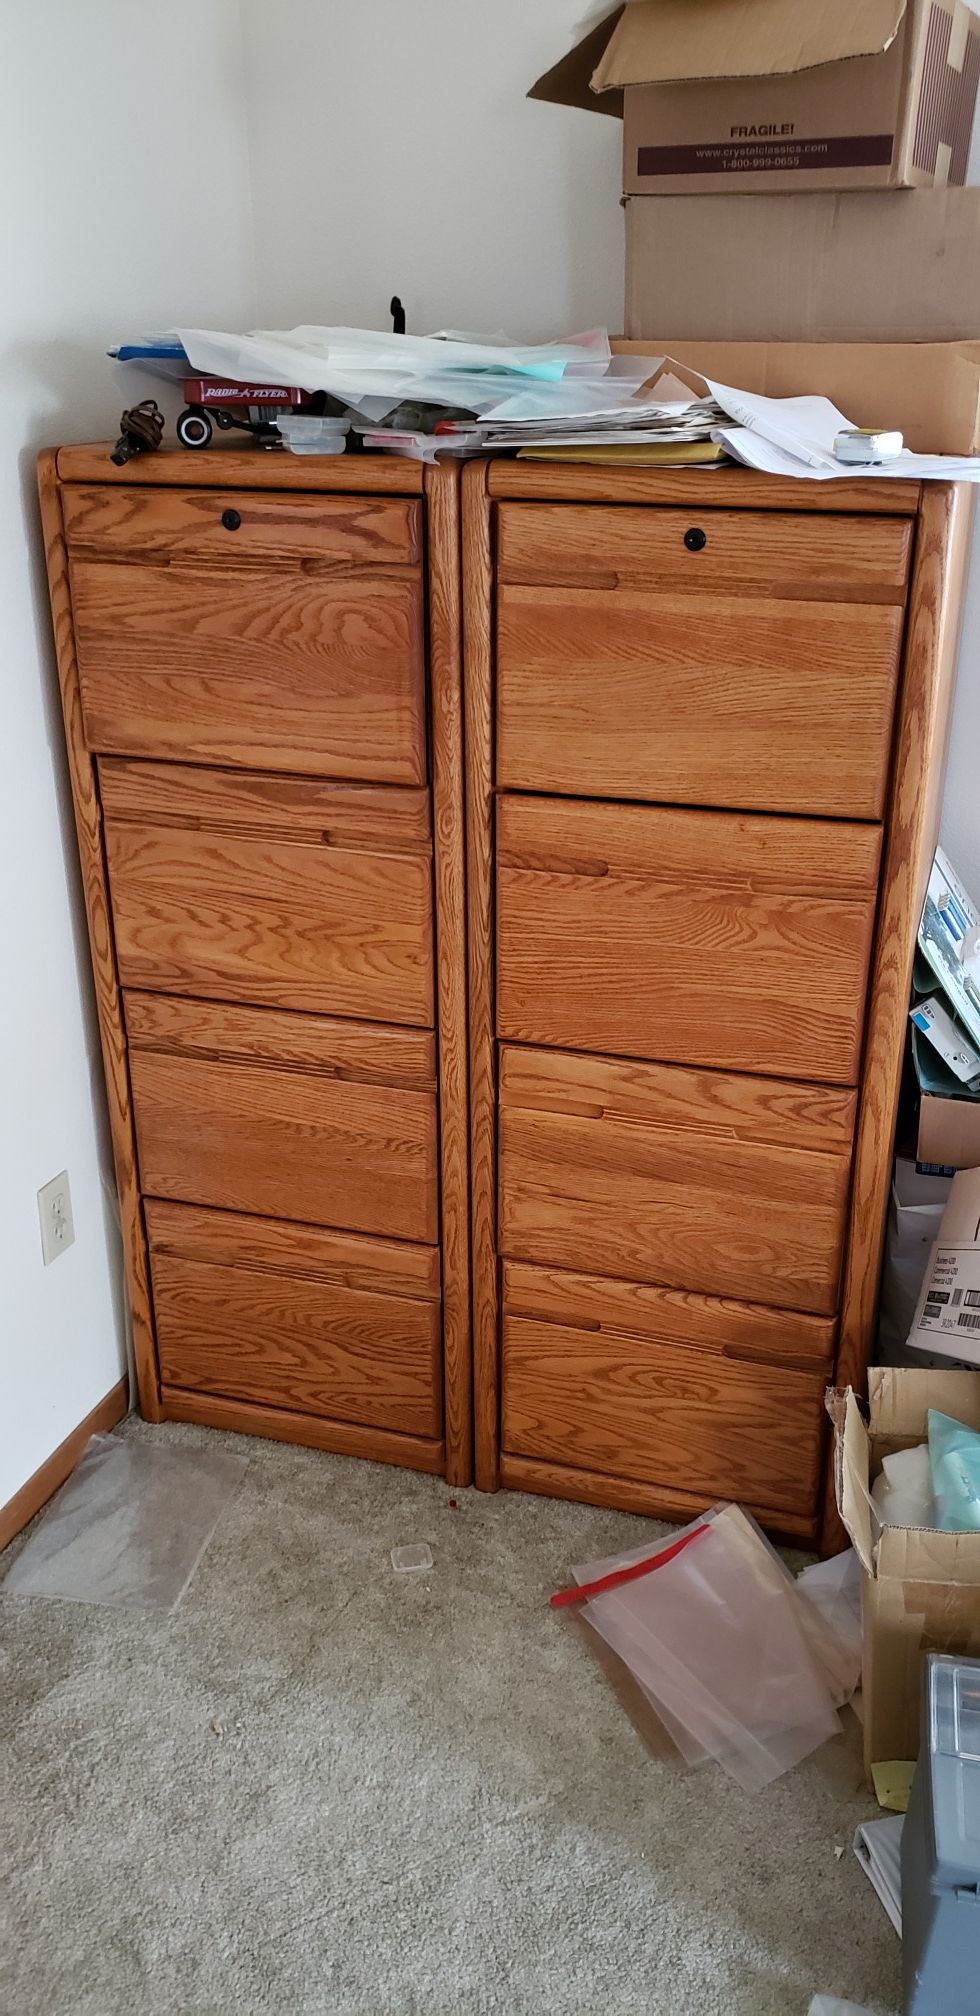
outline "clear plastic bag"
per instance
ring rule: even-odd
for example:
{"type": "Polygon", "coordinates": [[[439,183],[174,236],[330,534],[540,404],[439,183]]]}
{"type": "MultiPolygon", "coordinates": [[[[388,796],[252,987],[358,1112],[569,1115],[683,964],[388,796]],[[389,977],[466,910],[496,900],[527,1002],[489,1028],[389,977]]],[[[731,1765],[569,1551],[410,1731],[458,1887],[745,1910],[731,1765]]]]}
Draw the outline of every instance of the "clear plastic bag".
{"type": "Polygon", "coordinates": [[[945,1531],[980,1531],[980,1435],[965,1424],[930,1407],[928,1418],[928,1446],[938,1526],[945,1531]]]}
{"type": "Polygon", "coordinates": [[[849,1700],[861,1682],[862,1657],[861,1568],[853,1547],[836,1556],[813,1564],[797,1577],[796,1588],[805,1605],[803,1622],[807,1637],[826,1676],[837,1708],[849,1700]]]}
{"type": "Polygon", "coordinates": [[[8,1594],[87,1602],[112,1607],[171,1609],[184,1592],[224,1509],[243,1477],[248,1458],[218,1449],[174,1448],[162,1442],[102,1434],[92,1438],[72,1477],[53,1499],[1,1585],[8,1594]]]}
{"type": "Polygon", "coordinates": [[[585,1616],[628,1667],[689,1765],[713,1758],[746,1790],[757,1792],[841,1729],[827,1679],[804,1631],[795,1583],[755,1524],[739,1507],[722,1506],[662,1543],[572,1571],[580,1586],[672,1548],[688,1534],[693,1540],[645,1576],[587,1599],[585,1616]]]}

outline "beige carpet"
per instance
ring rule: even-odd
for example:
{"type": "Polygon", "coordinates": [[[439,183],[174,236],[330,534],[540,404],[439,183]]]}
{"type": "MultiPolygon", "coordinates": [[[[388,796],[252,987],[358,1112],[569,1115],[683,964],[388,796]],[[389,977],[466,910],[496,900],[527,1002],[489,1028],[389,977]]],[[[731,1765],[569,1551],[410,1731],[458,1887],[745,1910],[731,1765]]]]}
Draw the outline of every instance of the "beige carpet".
{"type": "MultiPolygon", "coordinates": [[[[873,1810],[861,1786],[856,1727],[757,1799],[744,1795],[716,1769],[681,1777],[650,1760],[591,1657],[545,1603],[572,1564],[663,1530],[627,1517],[528,1497],[451,1492],[440,1482],[277,1445],[221,1437],[250,1456],[248,1471],[176,1613],[162,1619],[0,1593],[2,1732],[0,1815],[5,1865],[0,2008],[9,2016],[372,2016],[592,2016],[804,2016],[817,1989],[890,2013],[899,2005],[899,1942],[850,1851],[854,1825],[873,1810]],[[391,1546],[426,1539],[435,1567],[421,1579],[392,1572],[391,1546]]],[[[194,1447],[202,1431],[129,1422],[124,1431],[194,1447]]]]}

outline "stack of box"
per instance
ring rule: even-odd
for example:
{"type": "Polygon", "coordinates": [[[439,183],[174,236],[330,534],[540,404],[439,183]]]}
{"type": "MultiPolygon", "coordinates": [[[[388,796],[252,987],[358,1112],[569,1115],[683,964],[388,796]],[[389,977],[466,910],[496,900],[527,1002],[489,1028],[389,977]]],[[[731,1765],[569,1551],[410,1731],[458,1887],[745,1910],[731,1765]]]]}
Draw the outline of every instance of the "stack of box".
{"type": "Polygon", "coordinates": [[[623,116],[627,262],[626,335],[730,384],[779,396],[821,390],[857,425],[901,426],[910,448],[971,454],[980,448],[980,189],[964,189],[980,72],[980,18],[960,0],[720,0],[626,0],[534,86],[530,96],[623,116]]]}

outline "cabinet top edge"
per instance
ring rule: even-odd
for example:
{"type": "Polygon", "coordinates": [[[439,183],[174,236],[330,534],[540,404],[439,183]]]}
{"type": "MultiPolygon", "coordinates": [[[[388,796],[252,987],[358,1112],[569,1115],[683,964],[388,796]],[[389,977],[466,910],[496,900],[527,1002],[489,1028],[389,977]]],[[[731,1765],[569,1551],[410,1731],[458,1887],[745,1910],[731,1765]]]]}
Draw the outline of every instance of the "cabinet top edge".
{"type": "Polygon", "coordinates": [[[922,486],[914,480],[842,478],[829,482],[773,477],[735,466],[665,469],[616,469],[587,465],[493,460],[483,464],[490,498],[690,506],[726,506],[736,508],[914,516],[920,505],[922,486]]]}
{"type": "Polygon", "coordinates": [[[167,447],[137,455],[120,468],[111,462],[111,442],[64,445],[54,450],[58,476],[62,482],[150,485],[221,489],[227,487],[315,492],[422,495],[424,486],[423,465],[404,458],[365,454],[316,457],[292,455],[288,450],[267,451],[256,447],[242,449],[216,444],[202,451],[167,447]]]}

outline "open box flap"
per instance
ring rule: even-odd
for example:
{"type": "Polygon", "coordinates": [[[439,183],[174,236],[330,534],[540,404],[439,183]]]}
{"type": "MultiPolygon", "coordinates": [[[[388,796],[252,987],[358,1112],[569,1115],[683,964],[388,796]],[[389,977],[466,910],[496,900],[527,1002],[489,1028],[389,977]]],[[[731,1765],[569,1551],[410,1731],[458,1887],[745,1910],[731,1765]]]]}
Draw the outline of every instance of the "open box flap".
{"type": "Polygon", "coordinates": [[[868,1434],[857,1395],[852,1388],[827,1392],[827,1407],[834,1425],[835,1444],[834,1451],[836,1497],[839,1512],[865,1573],[874,1575],[874,1551],[878,1525],[871,1502],[869,1473],[870,1453],[868,1434]]]}
{"type": "Polygon", "coordinates": [[[606,89],[601,97],[597,97],[592,80],[618,22],[626,9],[621,4],[596,24],[577,45],[534,83],[526,95],[531,99],[611,114],[620,119],[623,115],[623,94],[621,90],[606,89]]]}
{"type": "Polygon", "coordinates": [[[622,113],[621,92],[628,86],[698,80],[790,74],[820,65],[883,52],[895,38],[906,10],[906,0],[631,0],[594,26],[576,48],[536,82],[528,95],[554,102],[622,113]],[[618,101],[595,99],[615,91],[618,101]]]}
{"type": "Polygon", "coordinates": [[[904,1442],[924,1442],[928,1435],[928,1413],[931,1408],[946,1414],[972,1428],[980,1431],[980,1373],[968,1371],[945,1371],[926,1368],[912,1370],[881,1367],[870,1369],[868,1374],[870,1431],[872,1438],[897,1446],[904,1442]]]}

